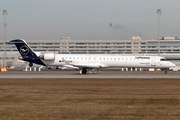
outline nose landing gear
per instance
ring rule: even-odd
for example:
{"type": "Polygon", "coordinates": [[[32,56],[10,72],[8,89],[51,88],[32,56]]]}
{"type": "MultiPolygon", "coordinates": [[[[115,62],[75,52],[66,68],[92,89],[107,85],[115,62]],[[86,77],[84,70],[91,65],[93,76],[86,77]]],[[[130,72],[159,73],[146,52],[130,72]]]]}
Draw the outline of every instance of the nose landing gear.
{"type": "Polygon", "coordinates": [[[167,74],[167,69],[168,71],[167,67],[165,70],[164,68],[164,74],[167,74]]]}

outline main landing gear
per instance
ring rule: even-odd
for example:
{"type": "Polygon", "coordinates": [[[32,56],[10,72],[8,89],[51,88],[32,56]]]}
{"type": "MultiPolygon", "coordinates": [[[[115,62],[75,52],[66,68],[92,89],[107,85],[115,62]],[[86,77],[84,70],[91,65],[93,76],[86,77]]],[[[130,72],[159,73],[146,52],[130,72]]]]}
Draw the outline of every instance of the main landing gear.
{"type": "Polygon", "coordinates": [[[80,69],[80,74],[86,74],[87,72],[87,70],[85,69],[81,70],[80,69]]]}

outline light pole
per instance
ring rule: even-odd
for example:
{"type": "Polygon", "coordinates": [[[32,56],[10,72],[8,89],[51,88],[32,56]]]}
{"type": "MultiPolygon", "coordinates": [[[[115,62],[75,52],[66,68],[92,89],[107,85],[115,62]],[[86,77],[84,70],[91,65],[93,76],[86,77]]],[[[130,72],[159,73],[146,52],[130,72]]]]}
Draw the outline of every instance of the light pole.
{"type": "Polygon", "coordinates": [[[4,21],[4,56],[3,67],[6,68],[6,26],[7,28],[6,17],[7,13],[6,9],[3,9],[4,21]]]}
{"type": "Polygon", "coordinates": [[[110,54],[112,54],[112,23],[109,23],[110,31],[110,39],[111,43],[110,50],[110,54]]]}
{"type": "Polygon", "coordinates": [[[158,57],[160,54],[160,41],[159,43],[160,37],[160,16],[162,13],[161,9],[159,8],[157,9],[158,19],[158,57]]]}

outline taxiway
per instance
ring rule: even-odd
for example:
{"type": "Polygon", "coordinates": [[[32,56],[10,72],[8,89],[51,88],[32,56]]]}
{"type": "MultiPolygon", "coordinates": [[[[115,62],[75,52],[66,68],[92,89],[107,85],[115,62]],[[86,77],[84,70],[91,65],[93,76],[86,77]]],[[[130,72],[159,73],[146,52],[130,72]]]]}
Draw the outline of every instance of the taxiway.
{"type": "Polygon", "coordinates": [[[167,73],[169,74],[165,74],[162,72],[118,72],[120,71],[112,72],[106,72],[87,74],[83,74],[83,75],[78,73],[77,71],[73,72],[69,71],[63,72],[51,72],[45,71],[47,72],[12,72],[0,73],[0,78],[180,78],[180,76],[179,72],[173,72],[171,71],[167,73]]]}

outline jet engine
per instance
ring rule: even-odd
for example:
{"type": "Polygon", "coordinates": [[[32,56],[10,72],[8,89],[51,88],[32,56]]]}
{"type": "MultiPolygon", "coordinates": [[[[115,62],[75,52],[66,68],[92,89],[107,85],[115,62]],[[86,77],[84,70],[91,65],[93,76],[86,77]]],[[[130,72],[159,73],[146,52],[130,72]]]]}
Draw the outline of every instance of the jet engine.
{"type": "Polygon", "coordinates": [[[54,60],[55,58],[55,54],[53,53],[45,53],[47,54],[40,55],[39,58],[45,60],[54,60]]]}

